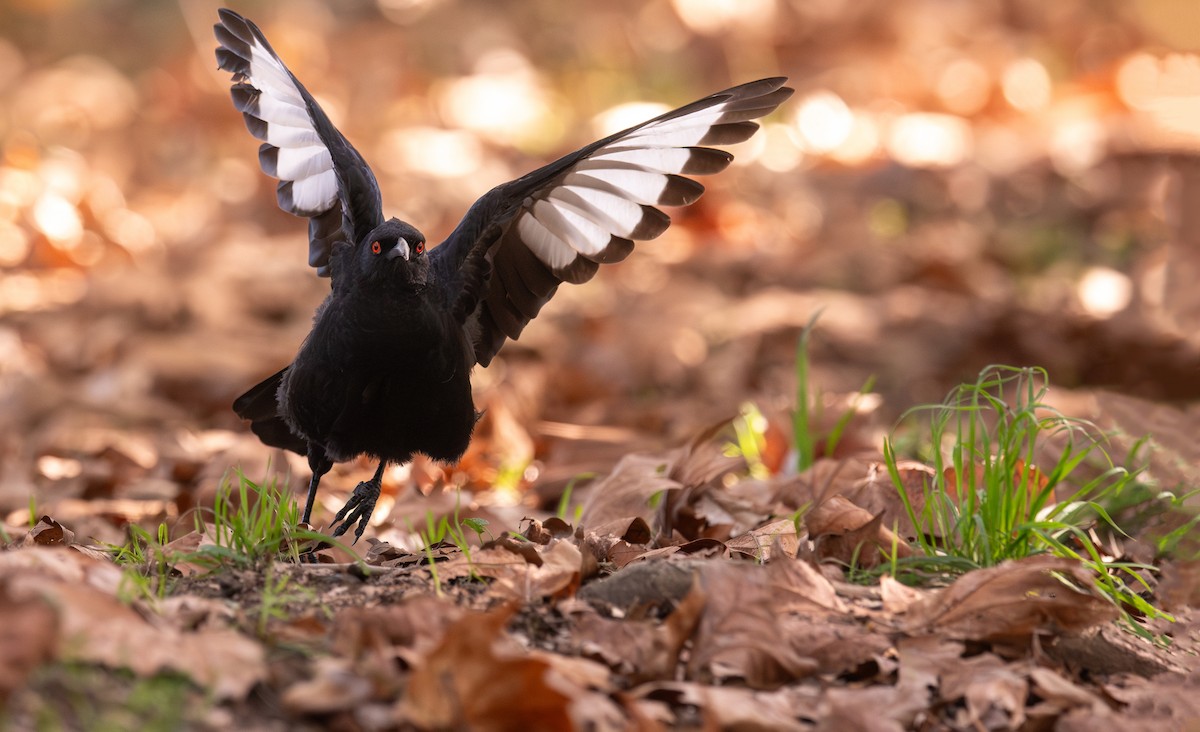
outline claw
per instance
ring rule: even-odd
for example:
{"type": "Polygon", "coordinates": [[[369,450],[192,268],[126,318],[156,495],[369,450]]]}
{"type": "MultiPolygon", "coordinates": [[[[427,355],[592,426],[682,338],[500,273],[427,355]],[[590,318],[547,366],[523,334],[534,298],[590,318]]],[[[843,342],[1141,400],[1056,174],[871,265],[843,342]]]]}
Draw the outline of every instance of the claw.
{"type": "Polygon", "coordinates": [[[379,474],[371,480],[362,482],[357,485],[351,497],[345,505],[336,515],[334,519],[332,536],[336,538],[346,533],[351,526],[357,523],[352,544],[356,544],[364,532],[373,512],[381,491],[381,482],[379,474]]]}

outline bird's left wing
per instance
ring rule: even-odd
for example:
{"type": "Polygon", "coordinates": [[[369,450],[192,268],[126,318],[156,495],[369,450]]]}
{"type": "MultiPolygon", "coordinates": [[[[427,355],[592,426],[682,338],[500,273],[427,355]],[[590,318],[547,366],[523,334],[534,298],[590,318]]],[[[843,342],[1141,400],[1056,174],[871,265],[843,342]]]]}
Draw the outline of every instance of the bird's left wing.
{"type": "Polygon", "coordinates": [[[233,74],[231,93],[235,107],[243,113],[249,132],[263,142],[258,153],[262,171],[278,179],[277,198],[281,210],[309,218],[310,249],[308,262],[323,276],[329,275],[329,257],[335,243],[341,240],[354,246],[382,221],[381,195],[374,175],[361,156],[331,122],[311,95],[282,62],[257,25],[230,10],[221,8],[214,32],[220,45],[215,53],[220,68],[233,74]]]}
{"type": "Polygon", "coordinates": [[[759,127],[752,120],[768,115],[793,93],[782,76],[747,83],[712,95],[591,144],[517,180],[498,186],[476,202],[453,233],[429,254],[435,274],[461,318],[473,344],[475,362],[486,366],[508,337],[514,339],[552,296],[561,282],[580,283],[592,278],[600,264],[623,260],[631,251],[634,241],[652,239],[667,229],[671,219],[655,207],[692,204],[703,193],[703,185],[685,176],[711,174],[723,170],[733,158],[729,153],[709,147],[746,141],[759,127]]]}

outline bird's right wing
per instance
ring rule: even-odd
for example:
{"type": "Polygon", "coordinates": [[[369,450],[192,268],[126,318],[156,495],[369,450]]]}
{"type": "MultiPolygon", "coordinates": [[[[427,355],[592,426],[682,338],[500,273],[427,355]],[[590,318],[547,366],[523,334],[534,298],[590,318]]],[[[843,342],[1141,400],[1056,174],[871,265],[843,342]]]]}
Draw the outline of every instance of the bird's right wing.
{"type": "Polygon", "coordinates": [[[214,32],[220,45],[215,53],[220,68],[233,74],[231,93],[235,107],[243,113],[249,132],[263,142],[258,153],[262,171],[278,179],[277,198],[281,210],[309,218],[310,243],[309,264],[328,277],[330,252],[339,240],[355,246],[382,221],[381,195],[374,175],[361,156],[339,132],[306,89],[285,66],[256,25],[231,10],[221,8],[214,32]]]}
{"type": "Polygon", "coordinates": [[[634,241],[652,239],[667,229],[671,219],[655,206],[682,206],[694,202],[703,193],[703,185],[686,176],[711,174],[723,170],[734,156],[708,146],[742,142],[759,128],[753,121],[772,112],[793,93],[781,76],[752,82],[719,92],[587,146],[517,180],[498,186],[477,201],[447,240],[430,252],[433,269],[472,340],[475,362],[486,366],[508,337],[514,339],[552,296],[561,282],[580,283],[592,278],[600,264],[623,260],[633,249],[634,241]]]}

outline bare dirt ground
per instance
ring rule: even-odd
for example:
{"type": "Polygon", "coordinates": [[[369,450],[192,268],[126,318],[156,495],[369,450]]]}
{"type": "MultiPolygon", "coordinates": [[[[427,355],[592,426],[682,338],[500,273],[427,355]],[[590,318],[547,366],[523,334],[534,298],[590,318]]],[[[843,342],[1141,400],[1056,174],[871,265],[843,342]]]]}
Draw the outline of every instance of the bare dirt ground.
{"type": "MultiPolygon", "coordinates": [[[[323,550],[321,564],[187,562],[184,549],[212,545],[213,501],[238,470],[257,483],[304,487],[304,460],[263,447],[228,409],[239,392],[289,361],[328,285],[305,266],[304,222],[281,213],[212,56],[215,3],[21,2],[0,7],[0,501],[7,541],[0,555],[0,692],[10,729],[626,729],[969,730],[1200,729],[1195,538],[1164,548],[1164,538],[1193,517],[1197,471],[1200,184],[1200,22],[1187,4],[1150,0],[1126,3],[744,2],[489,3],[456,1],[236,5],[259,25],[377,172],[388,209],[439,242],[477,195],[601,134],[602,117],[627,101],[681,103],[758,75],[789,74],[798,93],[691,208],[672,212],[672,230],[581,288],[563,288],[524,336],[473,377],[484,418],[461,464],[390,467],[368,536],[352,550],[323,550]],[[1054,407],[1099,425],[1117,462],[1144,436],[1137,460],[1146,501],[1114,513],[1125,533],[1089,526],[1108,557],[1147,564],[1140,596],[1174,620],[1134,614],[1134,635],[1079,562],[1046,555],[911,585],[881,570],[864,577],[861,551],[905,517],[882,463],[882,443],[901,415],[997,363],[1047,368],[1054,407]],[[791,453],[798,333],[820,311],[811,343],[814,433],[827,436],[850,404],[857,409],[836,449],[800,472],[791,453]],[[176,552],[160,563],[118,565],[104,548],[161,525],[176,552]],[[728,422],[752,403],[764,417],[761,465],[730,455],[728,422]],[[483,535],[422,550],[421,531],[454,515],[488,521],[483,535]]],[[[370,465],[339,465],[324,482],[315,527],[323,528],[370,465]]]]}

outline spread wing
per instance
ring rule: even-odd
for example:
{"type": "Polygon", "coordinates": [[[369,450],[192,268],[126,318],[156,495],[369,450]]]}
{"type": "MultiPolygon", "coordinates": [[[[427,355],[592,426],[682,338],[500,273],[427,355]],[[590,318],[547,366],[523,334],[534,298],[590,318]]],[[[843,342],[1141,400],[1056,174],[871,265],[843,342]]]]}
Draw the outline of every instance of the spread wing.
{"type": "Polygon", "coordinates": [[[430,252],[433,269],[473,341],[476,362],[486,366],[508,338],[516,339],[563,282],[580,283],[589,280],[603,263],[621,261],[632,251],[635,241],[655,238],[669,227],[670,218],[655,206],[682,206],[696,201],[704,186],[686,176],[712,174],[725,169],[733,155],[707,146],[743,142],[759,128],[752,120],[769,114],[793,93],[780,77],[755,81],[725,90],[593,143],[515,181],[497,187],[477,201],[447,240],[430,252]]]}
{"type": "Polygon", "coordinates": [[[235,107],[242,112],[251,134],[263,141],[258,154],[262,171],[278,179],[277,198],[281,210],[309,218],[310,243],[309,262],[323,276],[329,276],[329,256],[336,241],[357,244],[382,221],[381,195],[373,173],[359,154],[329,120],[312,96],[284,65],[257,26],[231,10],[221,8],[214,32],[220,45],[215,52],[219,68],[234,74],[231,94],[235,107]]]}

